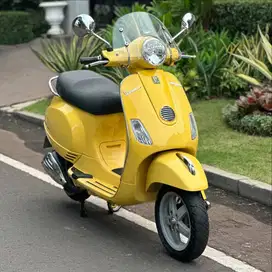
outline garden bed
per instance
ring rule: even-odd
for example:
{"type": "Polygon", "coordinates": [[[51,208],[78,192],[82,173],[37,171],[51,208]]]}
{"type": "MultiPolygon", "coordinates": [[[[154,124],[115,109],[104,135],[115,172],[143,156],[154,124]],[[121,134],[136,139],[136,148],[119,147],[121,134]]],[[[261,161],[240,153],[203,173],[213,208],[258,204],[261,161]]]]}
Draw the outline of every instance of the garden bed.
{"type": "MultiPolygon", "coordinates": [[[[248,135],[234,131],[223,122],[222,113],[222,108],[229,103],[233,104],[233,100],[215,99],[216,100],[203,101],[199,101],[192,104],[195,116],[197,121],[199,133],[199,147],[197,156],[201,163],[217,167],[221,169],[262,181],[271,184],[271,167],[272,163],[271,152],[271,138],[269,137],[264,138],[262,137],[248,135]]],[[[49,102],[48,100],[42,100],[24,109],[24,110],[40,114],[44,114],[49,102]]]]}

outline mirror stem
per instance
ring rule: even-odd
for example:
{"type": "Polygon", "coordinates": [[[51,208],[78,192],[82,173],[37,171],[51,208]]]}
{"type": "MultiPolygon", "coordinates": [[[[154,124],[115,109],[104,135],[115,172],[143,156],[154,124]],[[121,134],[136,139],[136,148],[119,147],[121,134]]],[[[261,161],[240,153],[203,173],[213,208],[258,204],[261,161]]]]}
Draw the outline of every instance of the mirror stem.
{"type": "Polygon", "coordinates": [[[174,36],[170,41],[171,44],[178,36],[179,36],[185,31],[188,29],[186,28],[184,28],[174,36]]]}
{"type": "Polygon", "coordinates": [[[91,32],[93,35],[105,43],[107,46],[108,51],[112,51],[113,49],[110,43],[95,33],[93,32],[91,32]]]}

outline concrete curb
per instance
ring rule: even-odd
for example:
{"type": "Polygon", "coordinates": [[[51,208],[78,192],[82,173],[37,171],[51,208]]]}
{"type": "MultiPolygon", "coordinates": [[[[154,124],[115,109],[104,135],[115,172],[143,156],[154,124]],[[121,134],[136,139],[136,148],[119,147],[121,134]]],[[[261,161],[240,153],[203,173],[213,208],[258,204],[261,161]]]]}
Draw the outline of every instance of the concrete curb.
{"type": "MultiPolygon", "coordinates": [[[[272,206],[272,185],[267,184],[259,181],[253,180],[245,176],[235,174],[207,165],[203,165],[209,184],[227,191],[230,191],[238,195],[260,203],[268,206],[272,206]]],[[[32,123],[36,125],[43,126],[44,116],[37,114],[32,113],[19,110],[12,110],[8,107],[0,109],[2,111],[14,114],[17,117],[32,123]]]]}
{"type": "Polygon", "coordinates": [[[29,100],[24,102],[13,104],[8,106],[4,106],[0,108],[0,111],[4,111],[5,112],[11,113],[15,111],[19,111],[24,108],[33,104],[42,100],[46,98],[47,97],[44,97],[36,99],[32,100],[29,100]]]}
{"type": "Polygon", "coordinates": [[[267,184],[256,180],[253,180],[245,176],[235,174],[207,165],[203,165],[207,178],[210,184],[214,186],[225,190],[230,191],[238,195],[258,202],[268,206],[272,206],[272,185],[267,184]]]}
{"type": "Polygon", "coordinates": [[[45,119],[44,116],[37,114],[29,112],[23,111],[14,111],[13,114],[17,117],[21,119],[29,122],[39,126],[43,126],[43,123],[45,119]]]}

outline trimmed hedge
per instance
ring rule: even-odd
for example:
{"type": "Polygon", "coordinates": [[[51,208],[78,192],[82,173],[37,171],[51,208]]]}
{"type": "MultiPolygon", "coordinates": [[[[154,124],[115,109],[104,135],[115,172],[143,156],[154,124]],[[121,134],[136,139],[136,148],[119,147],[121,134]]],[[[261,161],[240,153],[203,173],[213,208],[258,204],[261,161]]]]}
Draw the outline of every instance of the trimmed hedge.
{"type": "Polygon", "coordinates": [[[1,11],[0,14],[0,44],[16,44],[28,42],[34,38],[33,29],[33,24],[32,19],[30,13],[26,12],[18,11],[1,11]]]}
{"type": "MultiPolygon", "coordinates": [[[[44,10],[38,7],[41,0],[0,0],[0,10],[1,12],[22,11],[29,12],[30,14],[31,19],[31,23],[33,27],[32,30],[34,37],[39,37],[43,34],[46,33],[49,28],[49,24],[45,21],[45,17],[44,10]]],[[[0,44],[4,43],[0,39],[0,44]]],[[[0,36],[1,39],[3,37],[1,36],[0,36]]],[[[18,20],[15,21],[18,22],[18,20]]],[[[49,1],[51,0],[46,0],[49,1]]]]}
{"type": "Polygon", "coordinates": [[[251,135],[266,136],[271,137],[272,135],[272,116],[270,115],[253,114],[249,115],[241,116],[241,114],[240,114],[235,106],[227,105],[223,110],[223,118],[226,123],[232,128],[235,130],[246,133],[251,135]]]}
{"type": "Polygon", "coordinates": [[[30,9],[34,10],[38,8],[38,6],[41,1],[39,0],[1,0],[0,5],[0,10],[4,10],[7,11],[12,10],[16,10],[25,11],[30,9]]]}
{"type": "Polygon", "coordinates": [[[266,24],[272,24],[272,0],[220,0],[222,1],[217,0],[214,5],[211,18],[211,28],[214,30],[221,30],[224,28],[228,30],[233,36],[238,32],[246,34],[255,34],[257,29],[258,23],[263,29],[266,24]]]}
{"type": "Polygon", "coordinates": [[[48,30],[50,28],[48,24],[45,20],[45,15],[44,10],[40,9],[41,10],[29,11],[31,15],[31,19],[33,23],[33,33],[34,37],[39,37],[43,34],[45,34],[48,30]]]}

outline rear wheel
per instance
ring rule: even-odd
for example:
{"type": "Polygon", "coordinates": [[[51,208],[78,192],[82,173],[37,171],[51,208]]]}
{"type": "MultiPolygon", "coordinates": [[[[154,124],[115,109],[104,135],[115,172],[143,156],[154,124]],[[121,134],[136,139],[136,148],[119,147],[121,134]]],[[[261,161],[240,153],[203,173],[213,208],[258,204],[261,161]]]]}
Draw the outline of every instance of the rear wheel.
{"type": "Polygon", "coordinates": [[[67,187],[67,185],[64,186],[64,190],[68,197],[75,201],[82,202],[89,198],[90,196],[88,192],[87,191],[77,187],[74,185],[70,185],[70,183],[67,187]]]}
{"type": "Polygon", "coordinates": [[[158,195],[155,206],[155,218],[159,236],[163,245],[169,254],[176,259],[185,262],[189,262],[199,257],[203,252],[207,245],[209,234],[209,221],[205,202],[199,192],[187,192],[170,187],[162,187],[158,195]]]}
{"type": "Polygon", "coordinates": [[[68,197],[75,201],[82,202],[83,202],[90,197],[90,195],[87,190],[80,188],[74,185],[73,181],[71,179],[68,175],[68,170],[72,165],[73,164],[67,161],[58,154],[57,153],[60,162],[62,165],[65,171],[67,183],[63,186],[64,190],[68,197]]]}

